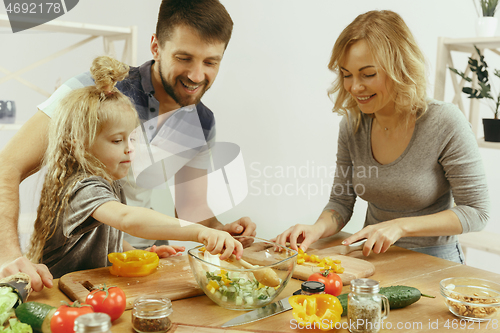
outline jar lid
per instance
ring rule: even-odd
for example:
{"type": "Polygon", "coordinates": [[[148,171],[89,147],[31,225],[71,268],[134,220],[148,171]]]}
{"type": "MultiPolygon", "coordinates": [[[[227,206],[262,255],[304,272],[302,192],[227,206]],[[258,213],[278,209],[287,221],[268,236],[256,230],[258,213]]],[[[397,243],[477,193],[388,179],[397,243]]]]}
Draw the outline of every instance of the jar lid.
{"type": "Polygon", "coordinates": [[[171,301],[169,298],[158,295],[146,295],[137,298],[134,303],[133,311],[137,314],[144,317],[164,317],[170,315],[172,312],[172,306],[171,301]]]}
{"type": "Polygon", "coordinates": [[[325,288],[325,286],[322,282],[316,281],[306,281],[301,284],[301,290],[305,292],[312,293],[319,293],[324,292],[325,288]]]}
{"type": "Polygon", "coordinates": [[[351,291],[355,293],[378,293],[380,289],[379,284],[379,282],[371,279],[361,278],[363,279],[357,279],[353,280],[350,282],[351,286],[351,291]]]}
{"type": "Polygon", "coordinates": [[[111,322],[111,318],[108,314],[104,313],[90,313],[79,316],[75,319],[74,326],[74,332],[94,332],[96,333],[101,332],[109,332],[112,326],[111,322]]]}

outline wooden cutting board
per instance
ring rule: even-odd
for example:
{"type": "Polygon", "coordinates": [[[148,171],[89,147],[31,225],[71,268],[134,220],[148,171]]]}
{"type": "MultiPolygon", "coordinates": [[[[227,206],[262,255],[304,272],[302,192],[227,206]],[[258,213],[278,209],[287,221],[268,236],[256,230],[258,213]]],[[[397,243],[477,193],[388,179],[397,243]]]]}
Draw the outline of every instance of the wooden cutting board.
{"type": "MultiPolygon", "coordinates": [[[[338,274],[341,278],[344,285],[349,285],[351,280],[361,278],[366,278],[371,276],[375,273],[375,268],[373,264],[365,260],[352,257],[348,255],[340,255],[333,253],[331,249],[326,248],[321,250],[314,250],[312,249],[305,252],[309,255],[315,254],[321,259],[325,257],[331,257],[332,259],[341,261],[341,265],[344,269],[344,273],[338,274]]],[[[307,280],[310,275],[316,272],[320,272],[321,269],[313,264],[305,262],[304,264],[296,265],[293,275],[294,278],[302,280],[307,280]]]]}
{"type": "MultiPolygon", "coordinates": [[[[321,250],[309,249],[306,253],[310,255],[315,254],[321,259],[324,257],[330,257],[335,260],[336,259],[341,260],[341,264],[344,269],[344,273],[339,274],[345,286],[351,283],[349,282],[354,279],[368,277],[373,275],[375,271],[375,268],[373,264],[365,260],[352,257],[348,255],[341,255],[335,254],[329,247],[321,250]]],[[[265,265],[269,263],[269,258],[273,258],[275,260],[279,260],[280,256],[276,254],[269,244],[261,243],[254,243],[250,247],[245,249],[245,254],[244,259],[255,265],[265,265]],[[261,253],[265,250],[266,254],[261,253]],[[262,258],[266,258],[264,262],[262,258]]],[[[320,272],[321,269],[313,264],[309,263],[296,265],[292,277],[301,280],[307,280],[310,275],[316,272],[320,272]]]]}
{"type": "Polygon", "coordinates": [[[196,296],[204,294],[194,278],[189,264],[187,255],[161,259],[157,270],[153,273],[144,277],[120,277],[110,274],[108,267],[73,272],[62,276],[59,280],[59,288],[73,301],[77,300],[83,302],[93,286],[98,286],[105,283],[108,286],[118,286],[125,292],[127,299],[127,305],[126,309],[131,309],[136,298],[140,296],[149,294],[165,296],[172,300],[174,300],[196,296]]]}
{"type": "Polygon", "coordinates": [[[233,328],[235,327],[227,328],[215,327],[194,325],[182,324],[174,323],[168,333],[248,333],[252,332],[257,333],[275,333],[272,331],[254,330],[233,328]]]}

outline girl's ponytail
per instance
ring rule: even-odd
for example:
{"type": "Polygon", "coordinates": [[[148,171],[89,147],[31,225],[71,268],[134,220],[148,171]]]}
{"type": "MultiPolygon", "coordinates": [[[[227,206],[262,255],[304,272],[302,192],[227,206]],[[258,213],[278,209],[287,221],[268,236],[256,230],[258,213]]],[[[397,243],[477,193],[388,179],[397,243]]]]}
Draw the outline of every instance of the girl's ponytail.
{"type": "Polygon", "coordinates": [[[115,59],[108,56],[101,56],[94,59],[90,71],[93,78],[95,82],[95,86],[98,91],[105,95],[112,94],[118,90],[114,87],[118,81],[121,81],[127,77],[129,72],[129,66],[115,59]]]}

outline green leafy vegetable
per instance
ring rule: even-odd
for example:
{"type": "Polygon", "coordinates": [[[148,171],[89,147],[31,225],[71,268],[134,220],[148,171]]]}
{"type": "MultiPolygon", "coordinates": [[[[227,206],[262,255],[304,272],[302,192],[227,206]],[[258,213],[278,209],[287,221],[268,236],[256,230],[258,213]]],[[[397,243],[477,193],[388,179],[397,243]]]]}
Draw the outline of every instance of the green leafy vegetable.
{"type": "Polygon", "coordinates": [[[30,325],[19,322],[17,319],[14,318],[9,320],[9,327],[1,329],[0,332],[5,333],[33,333],[33,331],[30,325]]]}
{"type": "Polygon", "coordinates": [[[4,286],[0,288],[0,332],[5,333],[33,333],[32,329],[29,325],[19,322],[16,318],[12,318],[14,315],[14,307],[18,301],[18,296],[11,287],[4,286]],[[7,327],[3,326],[8,323],[7,327]]]}
{"type": "Polygon", "coordinates": [[[18,301],[18,296],[13,290],[13,288],[4,286],[0,288],[0,327],[2,327],[7,320],[13,316],[14,312],[14,307],[18,301]]]}

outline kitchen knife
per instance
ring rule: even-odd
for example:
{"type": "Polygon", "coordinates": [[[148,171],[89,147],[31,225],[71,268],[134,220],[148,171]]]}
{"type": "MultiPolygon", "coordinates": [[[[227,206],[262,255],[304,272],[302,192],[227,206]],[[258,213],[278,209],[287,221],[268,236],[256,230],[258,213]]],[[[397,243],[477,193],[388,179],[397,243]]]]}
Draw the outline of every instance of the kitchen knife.
{"type": "Polygon", "coordinates": [[[345,255],[350,253],[354,251],[357,251],[362,250],[364,245],[366,241],[366,239],[363,240],[359,242],[358,242],[351,245],[341,245],[328,248],[328,251],[337,254],[341,255],[345,255]]]}
{"type": "Polygon", "coordinates": [[[256,321],[278,314],[293,309],[289,302],[288,297],[281,300],[267,305],[244,314],[234,318],[221,326],[222,328],[235,326],[250,323],[256,321]]]}

